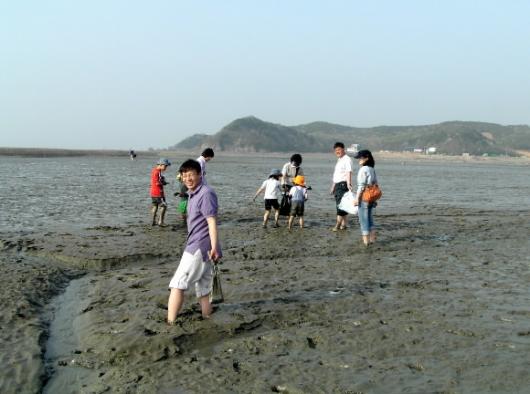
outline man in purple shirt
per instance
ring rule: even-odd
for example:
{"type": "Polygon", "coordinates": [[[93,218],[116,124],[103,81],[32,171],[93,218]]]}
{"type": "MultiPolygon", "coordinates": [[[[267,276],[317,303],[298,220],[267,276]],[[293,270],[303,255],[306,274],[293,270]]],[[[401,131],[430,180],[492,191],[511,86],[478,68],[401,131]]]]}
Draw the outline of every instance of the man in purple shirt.
{"type": "Polygon", "coordinates": [[[179,170],[184,183],[188,188],[189,197],[187,211],[187,222],[188,234],[186,246],[177,269],[169,285],[171,291],[168,302],[168,315],[167,320],[169,324],[174,324],[177,314],[181,310],[184,300],[184,291],[194,284],[197,297],[199,301],[203,317],[208,318],[212,311],[209,295],[212,287],[213,270],[212,263],[215,264],[222,256],[221,250],[218,238],[217,223],[217,216],[218,206],[217,197],[214,191],[202,182],[201,167],[197,161],[189,159],[182,164],[179,170]]]}

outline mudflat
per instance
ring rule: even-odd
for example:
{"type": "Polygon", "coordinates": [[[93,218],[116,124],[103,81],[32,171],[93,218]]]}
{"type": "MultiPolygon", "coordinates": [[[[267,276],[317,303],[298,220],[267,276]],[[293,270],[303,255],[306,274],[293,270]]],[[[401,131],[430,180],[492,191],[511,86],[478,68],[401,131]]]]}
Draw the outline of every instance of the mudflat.
{"type": "MultiPolygon", "coordinates": [[[[2,165],[10,175],[0,187],[5,202],[0,217],[0,366],[0,392],[71,393],[138,392],[325,392],[348,393],[403,392],[526,392],[528,385],[530,338],[530,259],[530,188],[527,163],[416,161],[376,157],[378,174],[384,194],[375,216],[379,237],[374,247],[363,248],[356,218],[351,218],[347,231],[330,232],[335,219],[333,199],[327,194],[335,157],[304,155],[304,169],[311,188],[305,214],[307,228],[288,231],[283,217],[280,228],[261,229],[262,202],[251,203],[251,197],[271,169],[281,167],[285,157],[222,156],[209,163],[209,182],[217,191],[220,201],[219,230],[225,256],[220,266],[225,302],[217,306],[210,320],[202,319],[191,291],[176,326],[165,325],[168,284],[178,264],[187,232],[176,212],[176,200],[169,199],[168,228],[149,227],[148,178],[153,159],[103,158],[3,158],[2,165]]],[[[175,164],[189,155],[171,158],[175,164]]]]}
{"type": "Polygon", "coordinates": [[[253,214],[224,217],[220,227],[226,256],[220,266],[226,302],[217,306],[211,319],[203,321],[191,293],[176,327],[165,325],[167,284],[177,265],[186,230],[182,223],[166,228],[140,226],[90,228],[77,233],[31,234],[14,239],[2,238],[2,392],[88,392],[472,392],[522,392],[527,388],[530,330],[528,250],[529,222],[528,212],[499,213],[494,211],[454,209],[423,209],[407,215],[382,214],[376,218],[381,230],[378,243],[367,249],[362,246],[355,222],[345,231],[334,233],[329,230],[333,215],[313,215],[305,229],[261,229],[258,220],[244,218],[253,214]],[[50,306],[51,297],[67,289],[65,293],[54,300],[50,306]],[[516,229],[507,238],[506,228],[516,229]]]}

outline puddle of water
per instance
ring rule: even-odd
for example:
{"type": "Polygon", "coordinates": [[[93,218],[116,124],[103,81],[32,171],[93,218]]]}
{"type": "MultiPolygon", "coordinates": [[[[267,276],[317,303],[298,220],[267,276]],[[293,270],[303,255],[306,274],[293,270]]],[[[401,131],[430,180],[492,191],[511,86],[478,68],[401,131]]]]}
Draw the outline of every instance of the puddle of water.
{"type": "Polygon", "coordinates": [[[87,275],[83,278],[72,280],[64,293],[58,296],[52,301],[51,306],[54,312],[54,316],[49,328],[49,337],[46,346],[45,358],[47,369],[51,376],[42,392],[45,394],[60,393],[78,393],[83,381],[89,381],[96,376],[98,372],[76,365],[76,351],[80,351],[80,342],[75,327],[75,323],[80,311],[80,296],[84,293],[83,288],[88,279],[87,275]]]}

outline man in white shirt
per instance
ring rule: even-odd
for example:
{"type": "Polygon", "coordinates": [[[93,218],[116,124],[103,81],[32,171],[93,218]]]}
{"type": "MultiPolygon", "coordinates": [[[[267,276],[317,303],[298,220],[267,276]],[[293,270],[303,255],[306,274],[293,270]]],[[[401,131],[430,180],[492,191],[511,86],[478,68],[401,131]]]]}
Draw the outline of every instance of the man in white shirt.
{"type": "Polygon", "coordinates": [[[198,161],[201,167],[202,184],[205,185],[207,184],[205,176],[206,174],[206,163],[211,160],[214,156],[214,152],[212,148],[206,148],[202,153],[196,160],[197,161],[198,161]]]}
{"type": "Polygon", "coordinates": [[[339,230],[343,230],[347,228],[347,212],[339,209],[338,206],[342,198],[345,193],[352,190],[352,183],[353,163],[351,158],[346,154],[345,145],[341,142],[336,142],[334,145],[334,152],[338,159],[333,174],[333,183],[329,193],[335,196],[337,208],[337,215],[336,224],[331,230],[335,232],[339,230]]]}

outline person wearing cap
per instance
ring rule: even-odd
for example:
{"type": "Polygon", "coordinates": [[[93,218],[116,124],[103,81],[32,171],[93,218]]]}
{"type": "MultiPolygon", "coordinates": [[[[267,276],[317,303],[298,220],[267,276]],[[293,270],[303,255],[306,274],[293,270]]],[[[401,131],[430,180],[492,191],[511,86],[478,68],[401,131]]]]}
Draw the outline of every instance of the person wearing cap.
{"type": "Polygon", "coordinates": [[[342,198],[345,193],[352,190],[352,183],[353,163],[351,158],[346,154],[345,145],[341,142],[336,142],[333,147],[334,152],[338,159],[333,174],[333,183],[329,193],[335,196],[337,214],[335,226],[331,230],[335,232],[339,230],[343,230],[347,228],[347,217],[348,213],[338,208],[342,198]]]}
{"type": "Polygon", "coordinates": [[[303,169],[301,168],[302,158],[300,154],[297,153],[292,155],[289,162],[285,163],[282,169],[281,173],[282,177],[281,180],[281,184],[284,190],[289,191],[293,185],[293,179],[298,175],[304,175],[303,169]]]}
{"type": "Polygon", "coordinates": [[[275,222],[274,227],[279,227],[278,219],[279,220],[280,207],[278,202],[278,198],[281,193],[280,188],[280,183],[279,179],[281,176],[281,171],[278,169],[273,169],[268,177],[257,190],[253,198],[254,202],[256,198],[261,192],[265,191],[264,197],[265,207],[265,211],[263,219],[263,228],[266,228],[271,212],[271,208],[274,208],[275,212],[275,222]]]}
{"type": "Polygon", "coordinates": [[[201,155],[195,160],[200,163],[201,168],[201,172],[202,180],[203,184],[207,184],[206,181],[206,163],[214,158],[214,152],[212,148],[208,147],[208,148],[204,149],[201,155]]]}
{"type": "Polygon", "coordinates": [[[304,210],[305,202],[308,198],[307,193],[307,189],[305,185],[305,177],[298,174],[293,180],[294,185],[290,188],[289,195],[291,198],[291,209],[288,222],[288,229],[291,230],[292,226],[295,216],[299,216],[299,222],[300,228],[304,228],[304,210]]]}
{"type": "Polygon", "coordinates": [[[167,206],[164,191],[164,187],[167,183],[163,175],[162,174],[171,164],[169,160],[164,158],[160,158],[157,163],[156,167],[153,168],[151,172],[151,181],[150,192],[152,203],[151,216],[152,214],[152,226],[158,225],[163,227],[165,226],[164,219],[167,206]]]}
{"type": "Polygon", "coordinates": [[[362,195],[365,188],[370,185],[378,184],[377,176],[374,168],[375,166],[375,161],[372,154],[369,150],[361,150],[355,154],[354,158],[357,159],[360,167],[357,176],[357,184],[356,199],[354,200],[354,204],[359,206],[358,214],[363,243],[366,247],[375,242],[376,238],[376,232],[373,217],[373,210],[377,203],[369,203],[362,200],[362,195]]]}

